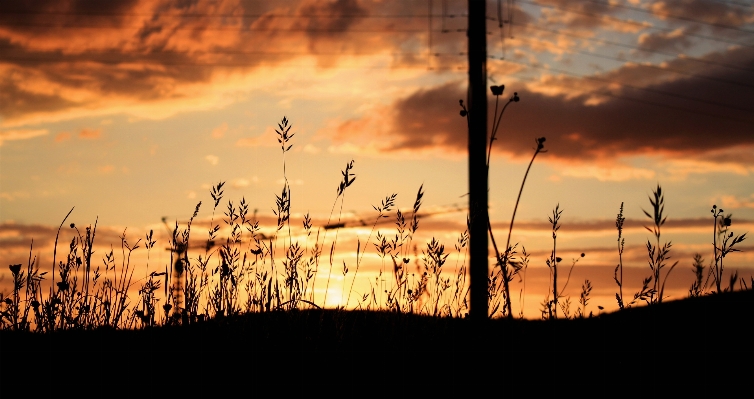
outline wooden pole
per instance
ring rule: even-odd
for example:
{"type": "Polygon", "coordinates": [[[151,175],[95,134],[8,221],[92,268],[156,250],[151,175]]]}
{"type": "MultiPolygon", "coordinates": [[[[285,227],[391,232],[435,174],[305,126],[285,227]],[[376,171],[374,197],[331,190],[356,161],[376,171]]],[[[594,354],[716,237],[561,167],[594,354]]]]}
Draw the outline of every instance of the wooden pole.
{"type": "Polygon", "coordinates": [[[488,272],[488,177],[486,161],[487,125],[486,30],[486,0],[468,0],[468,53],[469,73],[468,96],[469,127],[468,140],[469,206],[469,229],[470,241],[469,245],[470,263],[470,318],[477,320],[485,320],[488,316],[487,282],[488,272]]]}

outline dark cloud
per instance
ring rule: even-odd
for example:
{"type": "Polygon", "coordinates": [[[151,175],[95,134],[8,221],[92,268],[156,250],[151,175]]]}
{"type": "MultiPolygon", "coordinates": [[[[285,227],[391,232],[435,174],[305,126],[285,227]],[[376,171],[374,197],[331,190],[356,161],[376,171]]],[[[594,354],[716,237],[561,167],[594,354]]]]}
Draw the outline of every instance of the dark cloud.
{"type": "MultiPolygon", "coordinates": [[[[561,24],[573,28],[596,28],[606,24],[602,17],[612,15],[620,10],[607,4],[596,2],[575,2],[568,0],[541,0],[536,3],[549,5],[554,7],[542,7],[541,9],[544,16],[543,21],[549,24],[561,24]]],[[[516,20],[517,25],[522,21],[516,20]]]]}
{"type": "Polygon", "coordinates": [[[310,16],[310,19],[301,23],[306,30],[308,36],[314,40],[321,37],[342,37],[349,29],[357,24],[364,17],[368,14],[368,11],[364,8],[355,0],[337,0],[328,2],[312,1],[302,4],[299,8],[298,14],[302,16],[310,16]],[[328,16],[323,19],[322,16],[328,16]]]}
{"type": "Polygon", "coordinates": [[[306,0],[294,7],[280,6],[266,12],[251,25],[255,29],[266,29],[260,36],[275,48],[286,42],[286,49],[321,54],[318,58],[320,65],[330,66],[336,62],[338,53],[345,54],[368,50],[357,44],[367,39],[362,35],[353,36],[349,34],[356,26],[361,25],[369,11],[356,0],[336,0],[326,1],[306,0]],[[286,18],[280,18],[280,14],[291,16],[286,18]],[[302,33],[304,40],[299,39],[302,33]]]}
{"type": "MultiPolygon", "coordinates": [[[[754,57],[742,50],[733,50],[727,58],[713,54],[708,57],[736,62],[742,69],[710,68],[694,71],[693,76],[675,75],[675,81],[663,76],[656,83],[654,76],[660,72],[637,65],[628,65],[607,75],[608,81],[595,83],[587,79],[569,78],[564,86],[554,80],[552,89],[561,94],[547,95],[525,91],[522,86],[508,88],[501,98],[505,102],[517,89],[522,100],[508,107],[494,149],[517,156],[529,156],[536,137],[547,137],[546,148],[550,150],[548,157],[571,159],[603,159],[639,153],[690,154],[753,145],[754,108],[750,101],[754,88],[754,75],[745,70],[754,69],[754,57]],[[650,90],[644,91],[625,86],[619,89],[611,88],[609,81],[624,82],[650,90]],[[596,92],[602,101],[589,106],[596,92]],[[580,86],[592,87],[589,92],[579,92],[580,86]],[[695,102],[687,98],[699,99],[710,103],[695,102]],[[571,97],[569,87],[576,93],[571,97]]],[[[458,82],[421,90],[393,103],[390,145],[381,145],[382,151],[425,150],[441,147],[460,153],[466,151],[466,120],[459,116],[458,99],[466,99],[465,82],[458,82]]],[[[678,60],[673,66],[681,69],[686,61],[678,60]]],[[[490,99],[490,120],[495,100],[490,99]]]]}
{"type": "Polygon", "coordinates": [[[642,50],[655,51],[671,51],[682,52],[692,46],[693,42],[688,35],[699,31],[699,27],[683,27],[675,31],[669,32],[662,31],[642,34],[638,37],[638,43],[642,50]]]}
{"type": "Polygon", "coordinates": [[[3,2],[0,6],[0,29],[14,32],[39,39],[50,38],[57,38],[61,36],[68,36],[72,33],[70,29],[65,29],[66,26],[91,26],[93,22],[101,24],[105,22],[112,27],[124,26],[131,18],[127,15],[138,5],[139,0],[116,0],[103,2],[95,0],[70,0],[66,1],[46,0],[32,0],[20,2],[3,2]]]}
{"type": "Polygon", "coordinates": [[[5,118],[11,118],[37,112],[51,112],[63,110],[80,104],[55,94],[41,93],[28,90],[23,87],[25,73],[17,73],[0,77],[0,117],[5,118]]]}
{"type": "Polygon", "coordinates": [[[464,86],[456,83],[451,83],[432,89],[421,90],[404,99],[398,101],[394,107],[394,127],[401,132],[397,140],[393,142],[391,146],[384,148],[388,151],[403,149],[421,148],[427,146],[466,147],[466,137],[461,133],[467,122],[457,114],[460,110],[457,99],[465,98],[464,86]]]}

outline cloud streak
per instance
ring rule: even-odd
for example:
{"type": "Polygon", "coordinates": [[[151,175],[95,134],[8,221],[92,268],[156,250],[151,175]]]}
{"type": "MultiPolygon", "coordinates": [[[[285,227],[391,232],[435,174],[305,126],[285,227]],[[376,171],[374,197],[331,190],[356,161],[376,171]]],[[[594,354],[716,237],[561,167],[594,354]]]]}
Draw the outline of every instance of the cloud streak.
{"type": "Polygon", "coordinates": [[[23,140],[29,139],[49,134],[47,129],[15,129],[13,130],[0,130],[0,146],[2,146],[4,141],[23,140]]]}

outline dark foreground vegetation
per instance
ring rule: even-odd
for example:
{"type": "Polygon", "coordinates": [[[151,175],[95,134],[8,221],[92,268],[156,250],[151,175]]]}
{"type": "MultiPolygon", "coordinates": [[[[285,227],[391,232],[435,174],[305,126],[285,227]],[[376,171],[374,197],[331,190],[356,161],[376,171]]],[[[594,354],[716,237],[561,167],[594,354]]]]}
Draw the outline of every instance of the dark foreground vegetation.
{"type": "Polygon", "coordinates": [[[401,365],[397,372],[412,370],[413,375],[453,370],[460,375],[471,370],[497,375],[498,380],[535,380],[551,366],[557,369],[544,383],[530,388],[535,391],[549,388],[558,381],[600,389],[635,389],[634,378],[653,380],[651,386],[694,383],[686,388],[711,390],[737,373],[751,372],[754,352],[751,323],[754,318],[754,290],[746,290],[703,296],[627,309],[590,318],[537,320],[511,319],[493,319],[477,325],[468,319],[430,316],[393,312],[318,310],[281,311],[220,317],[183,326],[159,326],[136,330],[101,328],[93,330],[64,330],[41,334],[31,332],[0,330],[0,382],[4,388],[15,382],[37,380],[39,372],[50,364],[63,365],[44,378],[65,379],[84,373],[89,377],[115,378],[119,375],[139,375],[140,371],[167,379],[200,373],[240,373],[257,379],[280,374],[288,367],[305,367],[318,376],[324,371],[320,368],[337,359],[344,361],[332,373],[350,373],[359,370],[360,379],[368,379],[371,373],[384,374],[386,363],[401,365]],[[700,373],[698,381],[688,372],[715,369],[716,378],[700,373]]]}
{"type": "MultiPolygon", "coordinates": [[[[461,352],[478,350],[498,352],[505,346],[494,341],[516,342],[508,347],[511,353],[562,352],[588,350],[592,352],[601,346],[610,352],[641,350],[649,345],[658,353],[692,352],[700,340],[724,341],[724,345],[706,348],[705,352],[745,350],[754,338],[751,324],[754,320],[754,290],[745,290],[665,302],[660,304],[627,309],[580,319],[535,320],[519,319],[491,319],[478,326],[468,319],[430,316],[393,312],[326,310],[281,311],[221,317],[184,326],[160,326],[137,330],[102,328],[91,330],[64,330],[44,334],[0,329],[3,368],[28,351],[44,352],[51,348],[64,348],[80,354],[89,352],[93,355],[102,349],[97,342],[112,349],[135,353],[158,342],[177,347],[190,348],[186,353],[217,352],[232,357],[248,352],[322,352],[363,350],[402,351],[416,343],[424,347],[450,348],[461,352]],[[554,346],[547,343],[556,338],[560,343],[554,346]],[[742,345],[736,350],[736,341],[742,345]]],[[[179,355],[183,351],[175,350],[172,354],[179,355]]]]}

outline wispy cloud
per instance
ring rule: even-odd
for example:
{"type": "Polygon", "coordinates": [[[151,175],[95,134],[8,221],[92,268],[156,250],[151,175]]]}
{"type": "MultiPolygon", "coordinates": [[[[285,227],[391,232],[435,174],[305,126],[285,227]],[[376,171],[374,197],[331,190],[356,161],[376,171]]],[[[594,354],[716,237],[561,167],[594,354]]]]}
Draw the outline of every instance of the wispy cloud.
{"type": "Polygon", "coordinates": [[[624,166],[608,166],[602,167],[598,165],[568,165],[560,170],[560,174],[565,177],[588,178],[592,178],[601,181],[617,181],[640,180],[651,180],[655,178],[656,174],[654,170],[643,168],[636,168],[624,166]]]}
{"type": "Polygon", "coordinates": [[[226,123],[222,123],[221,125],[213,129],[211,133],[212,138],[218,139],[223,138],[228,129],[228,124],[226,123]]]}
{"type": "Polygon", "coordinates": [[[240,139],[236,142],[236,146],[241,147],[270,147],[279,145],[277,135],[273,127],[268,127],[262,134],[257,136],[251,137],[245,137],[240,139]]]}
{"type": "Polygon", "coordinates": [[[71,139],[71,134],[68,132],[61,132],[57,134],[55,138],[55,142],[61,142],[66,141],[71,139]]]}
{"type": "Polygon", "coordinates": [[[208,162],[209,162],[210,165],[215,166],[219,163],[219,157],[214,155],[206,155],[204,159],[208,162]]]}
{"type": "Polygon", "coordinates": [[[754,208],[754,193],[748,197],[739,197],[731,195],[727,195],[720,197],[720,207],[724,209],[733,209],[750,208],[754,208]]]}
{"type": "Polygon", "coordinates": [[[231,187],[237,189],[244,188],[249,186],[253,183],[257,183],[259,180],[257,176],[254,176],[250,179],[244,178],[240,178],[234,179],[231,183],[231,187]]]}
{"type": "Polygon", "coordinates": [[[12,192],[0,192],[0,199],[3,199],[9,201],[14,201],[18,199],[22,199],[31,197],[29,193],[25,191],[14,191],[12,192]]]}
{"type": "Polygon", "coordinates": [[[17,130],[0,130],[0,146],[2,146],[4,141],[23,140],[29,139],[49,134],[47,129],[19,129],[17,130]]]}

